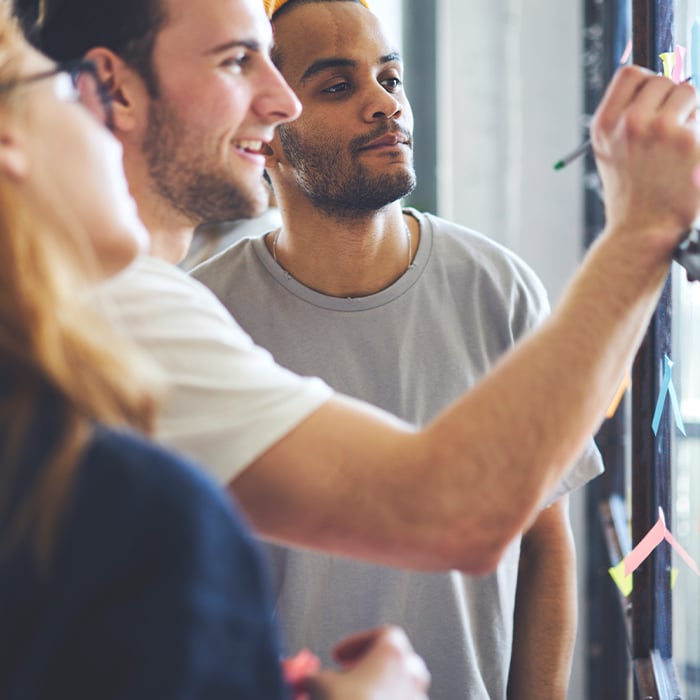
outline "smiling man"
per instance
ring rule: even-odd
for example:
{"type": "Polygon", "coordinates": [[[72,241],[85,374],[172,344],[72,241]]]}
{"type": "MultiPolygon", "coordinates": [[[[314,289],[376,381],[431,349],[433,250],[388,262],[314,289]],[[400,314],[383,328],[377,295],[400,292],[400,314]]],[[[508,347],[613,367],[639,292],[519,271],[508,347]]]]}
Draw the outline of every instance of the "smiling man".
{"type": "MultiPolygon", "coordinates": [[[[475,384],[505,351],[542,321],[548,310],[545,292],[532,271],[518,258],[474,232],[412,209],[402,209],[400,200],[414,189],[412,112],[403,87],[403,65],[399,53],[385,37],[377,18],[357,0],[291,0],[276,3],[273,58],[304,107],[300,118],[279,128],[266,164],[282,214],[282,226],[262,239],[245,240],[192,273],[214,291],[256,343],[270,350],[280,363],[300,374],[321,376],[335,389],[370,402],[420,426],[434,419],[448,403],[475,384]]],[[[308,647],[320,652],[343,631],[391,622],[404,626],[432,672],[432,699],[505,699],[514,637],[510,683],[517,698],[565,698],[575,636],[575,558],[565,496],[540,513],[521,541],[516,537],[490,576],[473,577],[454,572],[428,574],[381,567],[293,548],[270,547],[278,595],[277,612],[294,651],[308,647]]],[[[601,471],[599,456],[592,449],[571,468],[558,495],[580,486],[601,471]]],[[[420,494],[424,477],[406,472],[404,479],[420,494]]]]}
{"type": "Polygon", "coordinates": [[[151,255],[177,263],[188,250],[194,226],[203,221],[247,217],[259,213],[268,200],[268,193],[260,172],[263,164],[262,145],[271,139],[276,125],[299,115],[299,104],[269,60],[270,30],[263,15],[245,2],[203,2],[195,4],[179,0],[146,0],[138,11],[134,6],[139,0],[127,0],[123,3],[47,0],[40,24],[39,43],[50,56],[62,59],[85,55],[94,60],[114,91],[115,131],[124,147],[124,164],[130,187],[152,239],[151,255]]]}
{"type": "MultiPolygon", "coordinates": [[[[491,573],[541,513],[542,505],[558,488],[603,417],[607,403],[632,358],[666,276],[674,248],[700,209],[700,194],[691,174],[700,161],[698,137],[688,119],[695,109],[695,91],[633,67],[620,71],[591,130],[606,194],[607,226],[557,310],[468,391],[453,394],[451,405],[419,427],[332,390],[320,379],[304,379],[276,365],[268,353],[256,346],[209,291],[171,265],[183,258],[195,227],[205,218],[235,218],[254,213],[262,195],[263,150],[280,163],[278,178],[294,178],[294,136],[306,152],[313,135],[302,123],[287,144],[291,160],[273,139],[274,127],[299,115],[299,103],[270,63],[271,28],[257,0],[46,0],[37,39],[54,58],[93,57],[114,99],[115,133],[122,143],[128,181],[153,240],[153,251],[105,289],[105,300],[128,332],[161,364],[168,382],[156,438],[193,456],[232,490],[255,529],[278,540],[396,566],[427,571],[457,569],[473,574],[491,573]],[[634,129],[622,128],[634,116],[634,129]]],[[[301,286],[319,278],[323,295],[362,297],[420,271],[432,220],[391,203],[372,215],[376,202],[367,201],[373,223],[344,221],[347,202],[332,205],[349,238],[330,275],[300,259],[286,230],[266,239],[265,258],[291,268],[301,286]],[[370,254],[373,265],[359,268],[361,247],[370,254]]],[[[365,111],[366,129],[339,128],[338,134],[353,150],[338,153],[342,168],[367,167],[374,183],[385,184],[379,170],[390,167],[394,182],[408,184],[410,122],[392,117],[408,109],[396,97],[398,62],[382,49],[382,86],[372,84],[373,102],[365,111]],[[376,111],[403,126],[389,143],[376,111]]],[[[301,207],[298,221],[326,261],[337,242],[317,229],[332,219],[300,192],[293,200],[301,207]]],[[[375,353],[401,369],[400,352],[422,336],[422,322],[442,310],[443,299],[434,299],[424,318],[406,319],[405,336],[393,354],[375,353]]],[[[469,384],[512,339],[505,337],[481,359],[469,384]]],[[[425,369],[418,363],[401,381],[404,386],[425,369]]],[[[525,312],[513,332],[519,335],[529,321],[525,312]]],[[[514,272],[528,279],[530,275],[513,260],[514,272]]],[[[514,286],[527,297],[530,282],[514,286]]]]}

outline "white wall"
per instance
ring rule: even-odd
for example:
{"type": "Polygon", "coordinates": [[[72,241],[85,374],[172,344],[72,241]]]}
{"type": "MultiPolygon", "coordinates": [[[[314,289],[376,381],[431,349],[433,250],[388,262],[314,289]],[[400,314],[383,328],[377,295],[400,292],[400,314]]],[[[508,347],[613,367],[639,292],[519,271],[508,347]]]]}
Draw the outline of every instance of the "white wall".
{"type": "MultiPolygon", "coordinates": [[[[486,233],[519,254],[538,272],[554,302],[558,297],[580,258],[582,235],[581,165],[575,165],[555,173],[551,164],[581,141],[581,3],[556,0],[438,0],[439,62],[439,214],[486,233]]],[[[572,518],[579,551],[578,573],[581,622],[569,700],[583,700],[585,663],[583,588],[585,584],[585,525],[582,493],[576,493],[572,505],[572,518]]]]}
{"type": "Polygon", "coordinates": [[[396,43],[400,49],[401,43],[401,28],[402,0],[369,0],[369,4],[372,10],[379,18],[386,33],[388,38],[396,43]]]}
{"type": "Polygon", "coordinates": [[[488,4],[458,0],[438,0],[439,10],[439,159],[439,208],[442,215],[478,229],[519,253],[540,275],[553,298],[557,298],[579,257],[581,233],[580,165],[575,165],[555,174],[551,165],[581,139],[579,116],[581,103],[580,26],[580,3],[551,0],[492,0],[488,4]]]}

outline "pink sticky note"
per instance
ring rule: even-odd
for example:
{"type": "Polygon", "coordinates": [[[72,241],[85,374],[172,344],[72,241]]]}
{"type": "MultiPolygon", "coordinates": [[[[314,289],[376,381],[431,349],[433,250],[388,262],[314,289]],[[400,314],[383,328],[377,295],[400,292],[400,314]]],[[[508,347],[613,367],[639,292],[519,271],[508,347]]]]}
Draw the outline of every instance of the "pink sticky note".
{"type": "Polygon", "coordinates": [[[666,529],[665,538],[673,548],[686,563],[694,572],[696,575],[700,576],[700,571],[696,563],[670,532],[666,529]]]}
{"type": "Polygon", "coordinates": [[[630,38],[628,42],[621,58],[620,59],[620,64],[626,64],[630,57],[632,52],[632,39],[630,38]]]}
{"type": "Polygon", "coordinates": [[[683,80],[684,64],[684,60],[686,53],[686,49],[682,46],[676,45],[674,50],[675,60],[671,78],[675,83],[679,83],[683,80]]]}
{"type": "Polygon", "coordinates": [[[643,538],[625,558],[625,575],[628,575],[635,571],[651,553],[655,547],[663,541],[666,533],[665,519],[662,512],[659,508],[659,518],[656,523],[643,538]]]}

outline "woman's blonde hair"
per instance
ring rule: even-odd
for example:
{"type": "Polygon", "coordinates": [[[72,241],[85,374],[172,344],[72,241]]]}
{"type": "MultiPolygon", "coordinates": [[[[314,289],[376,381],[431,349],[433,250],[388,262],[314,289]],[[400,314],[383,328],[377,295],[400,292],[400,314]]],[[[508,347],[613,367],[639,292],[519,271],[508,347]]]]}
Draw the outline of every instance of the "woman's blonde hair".
{"type": "MultiPolygon", "coordinates": [[[[15,186],[8,178],[0,177],[0,424],[2,431],[0,454],[0,522],[6,525],[0,532],[0,553],[4,554],[24,538],[30,536],[40,563],[48,565],[51,546],[74,479],[77,464],[95,422],[149,432],[155,416],[155,399],[148,387],[155,376],[150,365],[85,304],[86,286],[84,251],[91,247],[86,237],[80,248],[75,232],[48,231],[36,216],[18,203],[15,186]],[[41,410],[49,403],[52,422],[58,426],[58,437],[41,468],[34,487],[22,502],[14,505],[11,494],[16,486],[21,453],[31,441],[41,440],[43,436],[31,434],[41,410]]],[[[28,47],[5,2],[0,1],[0,84],[18,79],[28,47]]],[[[19,89],[0,94],[0,119],[15,119],[23,104],[19,89]]]]}

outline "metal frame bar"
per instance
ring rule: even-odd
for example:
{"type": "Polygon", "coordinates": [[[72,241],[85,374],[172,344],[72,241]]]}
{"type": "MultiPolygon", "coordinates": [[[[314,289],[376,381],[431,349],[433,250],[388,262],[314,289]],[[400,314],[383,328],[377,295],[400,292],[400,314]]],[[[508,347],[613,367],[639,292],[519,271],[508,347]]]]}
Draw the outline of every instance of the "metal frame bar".
{"type": "MultiPolygon", "coordinates": [[[[629,606],[614,585],[608,573],[608,567],[618,563],[628,550],[627,518],[624,505],[626,468],[629,462],[630,412],[630,395],[626,395],[613,417],[604,423],[596,438],[606,466],[606,472],[587,487],[586,502],[587,520],[590,534],[587,538],[587,660],[586,697],[601,700],[622,700],[627,697],[630,671],[629,636],[629,606]]],[[[585,0],[584,21],[584,109],[588,120],[598,105],[623,53],[630,30],[627,0],[585,0]]],[[[593,156],[590,152],[585,159],[584,186],[585,242],[589,246],[604,227],[604,211],[600,191],[600,184],[593,156]]],[[[585,127],[582,140],[589,136],[585,127]]]]}
{"type": "MultiPolygon", "coordinates": [[[[659,547],[635,573],[633,590],[629,602],[616,592],[607,574],[607,567],[616,564],[630,549],[624,505],[626,486],[624,476],[628,458],[626,437],[631,437],[631,458],[632,542],[638,542],[654,524],[661,505],[669,523],[672,517],[671,486],[671,414],[666,411],[656,437],[650,427],[660,388],[663,356],[670,352],[672,311],[670,278],[633,366],[631,410],[628,403],[622,405],[613,419],[605,423],[597,437],[609,473],[589,489],[588,515],[591,523],[598,522],[602,529],[589,547],[589,594],[593,599],[589,616],[589,697],[618,700],[626,696],[627,660],[621,661],[622,650],[628,647],[633,663],[636,693],[642,700],[680,700],[679,686],[672,660],[672,604],[668,573],[670,569],[669,547],[659,547]]],[[[606,85],[625,46],[620,46],[623,0],[586,0],[586,41],[597,41],[602,64],[598,66],[586,51],[586,109],[590,115],[602,95],[600,76],[604,74],[606,85]]],[[[632,0],[632,29],[634,62],[657,71],[661,68],[658,55],[672,46],[673,0],[632,0]]],[[[602,226],[602,207],[597,197],[595,167],[592,161],[586,164],[586,233],[589,244],[602,226]]]]}
{"type": "Polygon", "coordinates": [[[404,52],[406,90],[410,100],[414,117],[414,161],[417,178],[416,188],[406,199],[406,203],[421,210],[437,212],[437,77],[437,0],[403,0],[403,44],[411,49],[404,52]]]}
{"type": "MultiPolygon", "coordinates": [[[[663,357],[671,350],[672,295],[670,276],[633,367],[632,456],[633,473],[632,496],[632,530],[634,543],[640,541],[657,519],[659,506],[663,509],[668,523],[672,522],[672,503],[670,483],[671,445],[671,411],[665,411],[656,436],[652,433],[651,424],[660,388],[663,357]]],[[[671,567],[669,547],[658,547],[636,571],[632,596],[632,646],[637,690],[639,698],[680,698],[672,662],[672,601],[668,573],[671,567]]],[[[635,63],[656,71],[660,70],[659,54],[672,47],[673,15],[673,0],[633,0],[633,54],[635,63]]]]}

